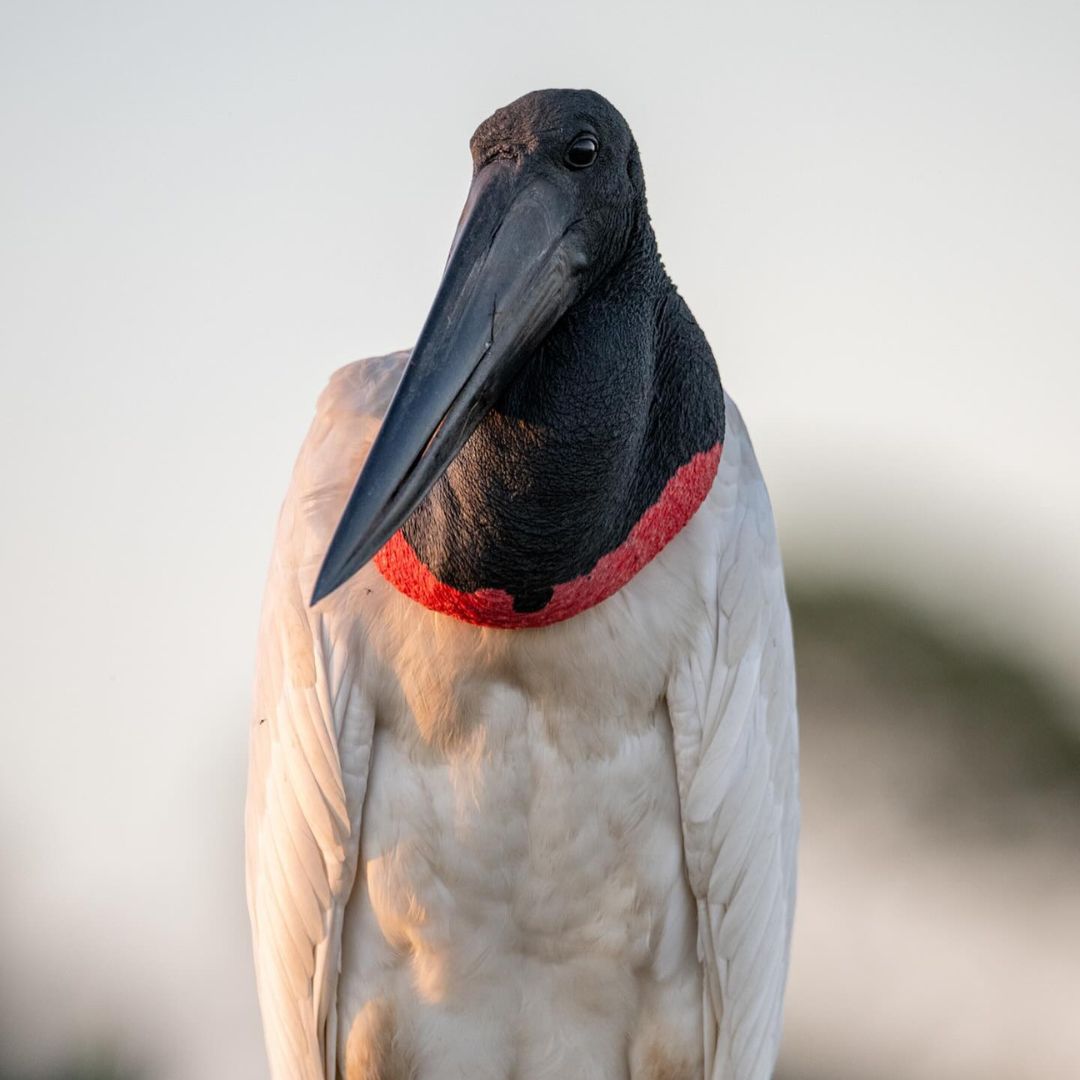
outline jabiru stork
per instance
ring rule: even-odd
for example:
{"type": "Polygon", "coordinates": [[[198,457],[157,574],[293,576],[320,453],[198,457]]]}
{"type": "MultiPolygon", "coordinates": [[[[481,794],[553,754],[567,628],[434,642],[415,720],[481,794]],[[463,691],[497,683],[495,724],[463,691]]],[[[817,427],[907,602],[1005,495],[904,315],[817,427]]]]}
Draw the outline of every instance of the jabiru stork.
{"type": "Polygon", "coordinates": [[[594,91],[541,90],[498,110],[472,135],[473,181],[432,309],[412,350],[355,363],[335,373],[320,399],[280,516],[260,631],[246,827],[249,906],[267,1048],[274,1080],[367,1080],[628,1078],[632,1080],[767,1080],[776,1061],[794,901],[798,820],[796,707],[790,622],[771,507],[742,418],[723,390],[709,343],[662,265],[647,209],[639,151],[622,115],[594,91]]]}

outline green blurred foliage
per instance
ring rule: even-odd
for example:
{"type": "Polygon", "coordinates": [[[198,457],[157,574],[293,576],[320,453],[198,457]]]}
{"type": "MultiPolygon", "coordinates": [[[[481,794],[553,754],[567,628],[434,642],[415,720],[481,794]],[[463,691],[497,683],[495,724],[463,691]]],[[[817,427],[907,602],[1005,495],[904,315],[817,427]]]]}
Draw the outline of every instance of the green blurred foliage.
{"type": "Polygon", "coordinates": [[[1000,841],[1043,827],[1051,803],[1066,817],[1080,817],[1080,731],[1076,705],[1022,658],[973,643],[954,627],[883,596],[854,591],[810,589],[796,584],[789,590],[795,634],[804,765],[813,765],[811,750],[827,738],[832,752],[864,753],[861,765],[895,781],[894,799],[916,812],[946,821],[954,828],[991,830],[1000,841]],[[865,759],[895,750],[896,762],[865,759]]]}

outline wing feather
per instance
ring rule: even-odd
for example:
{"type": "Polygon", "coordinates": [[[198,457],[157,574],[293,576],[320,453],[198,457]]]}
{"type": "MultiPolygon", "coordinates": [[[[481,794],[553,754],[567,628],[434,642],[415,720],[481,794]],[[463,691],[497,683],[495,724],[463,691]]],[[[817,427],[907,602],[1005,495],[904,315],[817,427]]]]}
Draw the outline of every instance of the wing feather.
{"type": "Polygon", "coordinates": [[[671,681],[668,694],[682,812],[685,857],[690,883],[699,904],[699,957],[703,965],[705,1074],[713,1080],[769,1080],[777,1057],[795,892],[795,857],[798,831],[797,742],[793,649],[781,565],[769,501],[740,415],[729,401],[727,439],[714,491],[706,511],[714,515],[717,549],[713,567],[705,573],[699,639],[671,681]]]}
{"type": "Polygon", "coordinates": [[[281,513],[265,595],[258,651],[246,821],[248,894],[260,1001],[272,1076],[277,1080],[336,1080],[336,996],[343,916],[357,866],[361,818],[374,726],[373,710],[361,684],[362,662],[359,642],[343,606],[329,600],[313,613],[305,603],[335,523],[389,400],[406,354],[400,353],[352,365],[335,374],[320,400],[314,422],[302,448],[281,513]]]}

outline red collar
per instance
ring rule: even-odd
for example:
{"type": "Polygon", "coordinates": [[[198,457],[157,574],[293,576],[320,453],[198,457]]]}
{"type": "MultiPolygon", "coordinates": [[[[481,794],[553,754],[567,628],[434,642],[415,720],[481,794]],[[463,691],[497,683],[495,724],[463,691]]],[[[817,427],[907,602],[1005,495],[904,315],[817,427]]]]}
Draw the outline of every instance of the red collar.
{"type": "Polygon", "coordinates": [[[588,573],[555,586],[552,597],[542,609],[529,612],[515,612],[511,595],[502,589],[484,588],[465,593],[439,581],[419,559],[400,531],[375,555],[375,564],[386,580],[407,596],[430,609],[476,625],[509,629],[539,627],[565,620],[597,604],[619,590],[647,564],[682,530],[708,494],[717,472],[723,444],[718,442],[711,449],[698,453],[672,475],[657,501],[646,510],[619,547],[603,556],[588,573]]]}

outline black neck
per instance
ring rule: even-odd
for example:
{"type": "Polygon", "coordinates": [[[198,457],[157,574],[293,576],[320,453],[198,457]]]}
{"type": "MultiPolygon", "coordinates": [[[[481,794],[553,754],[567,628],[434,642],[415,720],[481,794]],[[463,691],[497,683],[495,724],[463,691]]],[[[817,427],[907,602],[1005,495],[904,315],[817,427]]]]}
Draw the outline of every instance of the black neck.
{"type": "Polygon", "coordinates": [[[643,216],[618,267],[575,304],[552,331],[403,528],[405,539],[438,580],[463,592],[496,587],[513,595],[515,611],[528,612],[545,606],[555,586],[589,572],[601,557],[618,548],[679,467],[724,438],[724,405],[718,372],[706,339],[662,267],[650,223],[643,216]]]}

